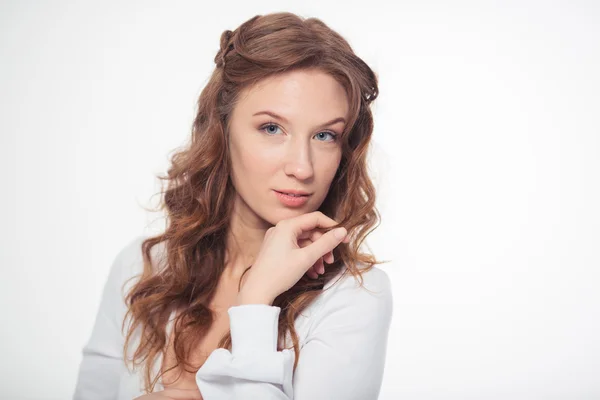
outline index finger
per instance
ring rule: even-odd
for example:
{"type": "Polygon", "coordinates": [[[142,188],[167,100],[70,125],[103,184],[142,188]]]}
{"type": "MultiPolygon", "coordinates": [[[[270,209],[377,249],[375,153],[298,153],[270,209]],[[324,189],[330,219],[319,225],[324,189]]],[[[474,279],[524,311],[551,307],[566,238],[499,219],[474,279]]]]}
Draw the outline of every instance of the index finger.
{"type": "Polygon", "coordinates": [[[300,236],[305,232],[313,230],[319,228],[328,228],[335,227],[339,224],[336,221],[319,211],[304,214],[296,217],[289,220],[291,224],[294,233],[296,237],[300,236]]]}

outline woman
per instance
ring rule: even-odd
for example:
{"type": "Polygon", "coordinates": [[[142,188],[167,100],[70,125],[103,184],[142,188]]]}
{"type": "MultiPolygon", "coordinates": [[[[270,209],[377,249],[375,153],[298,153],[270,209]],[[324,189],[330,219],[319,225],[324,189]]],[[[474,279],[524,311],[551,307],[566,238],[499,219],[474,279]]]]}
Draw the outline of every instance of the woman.
{"type": "Polygon", "coordinates": [[[377,97],[377,80],[372,70],[354,54],[347,42],[318,19],[304,19],[288,12],[253,17],[234,31],[224,31],[213,75],[200,95],[190,145],[173,156],[163,202],[169,222],[163,235],[136,238],[121,251],[112,266],[90,340],[84,349],[74,398],[87,400],[244,399],[377,399],[381,384],[392,308],[391,282],[372,255],[358,251],[362,242],[378,222],[374,188],[368,175],[366,159],[373,127],[370,103],[377,97]]]}

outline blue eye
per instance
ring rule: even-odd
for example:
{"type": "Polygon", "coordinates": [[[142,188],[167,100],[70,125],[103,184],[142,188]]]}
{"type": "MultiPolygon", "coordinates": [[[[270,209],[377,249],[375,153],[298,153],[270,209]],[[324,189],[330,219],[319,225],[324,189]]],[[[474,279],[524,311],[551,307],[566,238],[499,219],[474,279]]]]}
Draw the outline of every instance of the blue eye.
{"type": "Polygon", "coordinates": [[[273,128],[278,129],[280,128],[276,125],[272,123],[270,123],[260,128],[262,130],[269,134],[273,134],[274,133],[271,129],[271,131],[267,131],[268,127],[269,128],[275,127],[273,128]]]}
{"type": "Polygon", "coordinates": [[[331,136],[332,138],[331,142],[332,141],[338,140],[337,139],[337,135],[327,131],[324,131],[319,133],[315,136],[318,136],[322,134],[327,134],[331,136]]]}
{"type": "MultiPolygon", "coordinates": [[[[261,131],[263,131],[269,135],[274,136],[276,131],[281,128],[276,124],[272,123],[268,123],[260,128],[261,131]],[[269,128],[275,128],[275,130],[271,129],[269,128]]],[[[321,137],[323,137],[322,134],[330,135],[332,139],[330,141],[332,142],[337,140],[338,135],[328,131],[323,131],[314,136],[321,137]]],[[[319,140],[322,141],[326,141],[324,140],[319,140]]]]}

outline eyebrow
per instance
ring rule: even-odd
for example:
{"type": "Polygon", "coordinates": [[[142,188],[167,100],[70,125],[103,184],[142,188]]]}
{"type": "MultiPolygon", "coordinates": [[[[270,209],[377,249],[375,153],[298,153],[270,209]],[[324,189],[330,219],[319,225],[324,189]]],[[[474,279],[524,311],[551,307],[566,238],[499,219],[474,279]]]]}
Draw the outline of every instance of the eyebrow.
{"type": "MultiPolygon", "coordinates": [[[[278,119],[286,123],[290,123],[289,122],[286,118],[279,115],[271,111],[266,110],[264,111],[260,111],[252,115],[255,116],[263,114],[268,115],[276,119],[278,119]]],[[[321,126],[328,126],[340,122],[346,123],[346,120],[342,117],[338,117],[333,119],[332,120],[322,124],[321,126]]]]}

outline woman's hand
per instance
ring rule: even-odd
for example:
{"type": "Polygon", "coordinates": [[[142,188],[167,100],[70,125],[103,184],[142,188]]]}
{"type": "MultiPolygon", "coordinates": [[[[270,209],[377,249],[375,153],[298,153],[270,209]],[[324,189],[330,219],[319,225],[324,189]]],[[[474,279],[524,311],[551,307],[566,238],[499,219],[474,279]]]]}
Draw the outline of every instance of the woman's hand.
{"type": "MultiPolygon", "coordinates": [[[[324,274],[325,270],[325,263],[332,264],[334,261],[333,251],[331,251],[319,258],[315,264],[314,264],[307,270],[306,275],[310,278],[317,279],[320,274],[324,274]]],[[[304,248],[313,243],[320,238],[323,234],[320,230],[314,230],[309,239],[302,239],[298,241],[299,247],[304,248]]]]}
{"type": "Polygon", "coordinates": [[[346,238],[347,232],[345,228],[341,227],[332,230],[324,234],[314,233],[320,229],[336,226],[337,222],[317,211],[281,221],[275,226],[267,230],[260,250],[252,267],[248,272],[238,297],[238,304],[245,304],[260,303],[271,304],[276,297],[289,289],[313,266],[325,255],[331,252],[346,238]],[[310,239],[314,242],[301,249],[298,242],[303,239],[310,239]]]}
{"type": "Polygon", "coordinates": [[[144,395],[137,397],[132,400],[204,400],[199,390],[195,389],[184,389],[166,388],[165,390],[144,395]]]}

